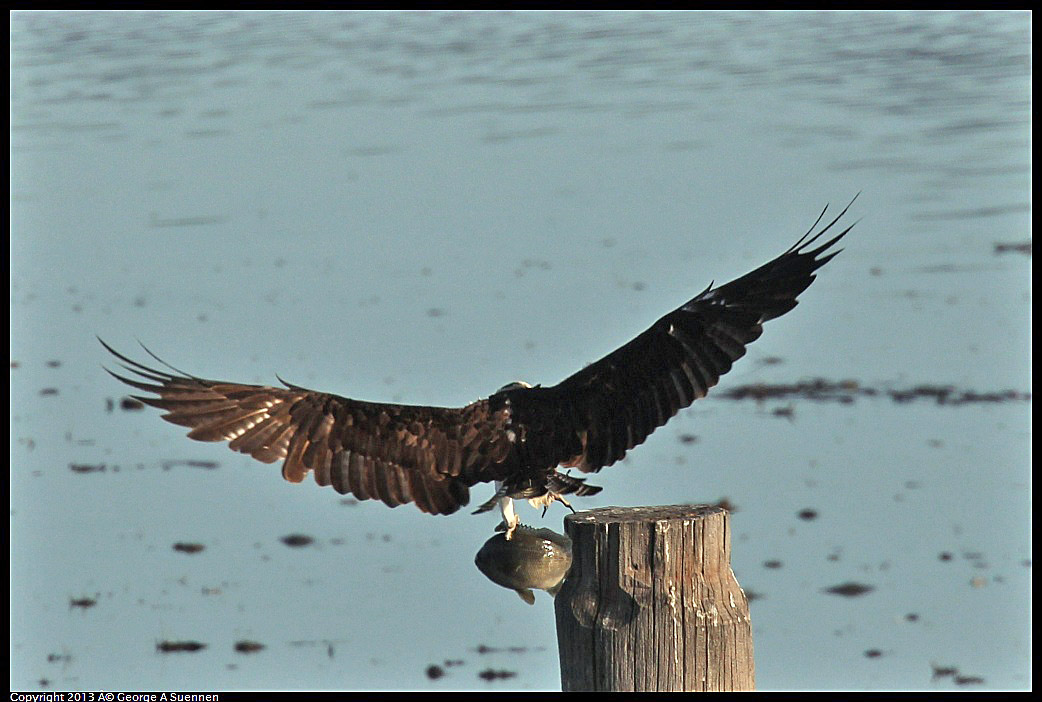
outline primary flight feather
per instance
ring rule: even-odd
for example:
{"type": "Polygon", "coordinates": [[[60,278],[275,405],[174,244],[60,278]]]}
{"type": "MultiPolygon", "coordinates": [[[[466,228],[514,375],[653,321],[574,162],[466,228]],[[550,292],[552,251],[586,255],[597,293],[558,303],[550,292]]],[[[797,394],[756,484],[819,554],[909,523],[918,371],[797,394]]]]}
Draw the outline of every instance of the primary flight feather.
{"type": "Polygon", "coordinates": [[[459,408],[416,406],[361,401],[284,383],[283,388],[216,381],[185,374],[148,353],[169,370],[154,369],[120,354],[98,339],[136,378],[110,372],[117,379],[150,395],[135,398],[165,411],[165,420],[190,428],[189,437],[201,441],[227,441],[230,448],[268,464],[282,459],[283,478],[300,483],[310,471],[317,483],[363,500],[377,499],[392,507],[411,502],[428,514],[451,514],[469,502],[469,488],[480,482],[494,482],[497,490],[476,512],[500,506],[509,538],[519,522],[511,500],[522,497],[544,506],[568,494],[591,495],[602,489],[558,471],[559,466],[590,474],[616,462],[679,411],[703,396],[762,333],[762,324],[791,310],[815,277],[815,271],[840,252],[831,248],[853,225],[818,244],[846,212],[849,206],[813,236],[828,207],[802,239],[778,257],[728,284],[709,288],[663,317],[631,341],[552,387],[511,383],[488,397],[459,408]]]}

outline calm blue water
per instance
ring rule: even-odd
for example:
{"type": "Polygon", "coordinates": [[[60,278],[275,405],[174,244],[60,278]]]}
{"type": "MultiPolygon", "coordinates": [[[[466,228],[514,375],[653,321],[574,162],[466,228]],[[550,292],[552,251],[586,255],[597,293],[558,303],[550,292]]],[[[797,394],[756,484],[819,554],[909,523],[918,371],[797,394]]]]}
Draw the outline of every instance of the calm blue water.
{"type": "MultiPolygon", "coordinates": [[[[1030,17],[1024,13],[725,14],[621,13],[19,13],[11,17],[11,685],[13,689],[560,689],[552,600],[541,592],[534,608],[484,579],[472,563],[496,516],[431,518],[412,508],[345,502],[331,490],[283,483],[276,468],[185,437],[153,412],[124,412],[95,335],[138,357],[137,339],[192,374],[248,382],[288,381],[367,400],[462,405],[515,379],[552,384],[616,347],[713,281],[725,282],[787,249],[828,203],[841,207],[862,191],[849,216],[862,219],[793,313],[771,324],[720,387],[846,378],[881,390],[937,383],[965,390],[1030,392],[1031,255],[995,252],[995,244],[1030,242],[1030,17]],[[196,653],[158,653],[157,642],[191,640],[208,645],[196,653]],[[280,538],[308,534],[314,545],[289,549],[280,538]],[[205,545],[195,556],[172,550],[178,541],[205,545]],[[233,650],[244,639],[266,646],[252,655],[233,650]],[[478,675],[488,670],[514,673],[491,682],[478,675]],[[105,465],[104,472],[75,472],[72,465],[105,465]]],[[[1019,689],[1030,687],[1030,402],[941,405],[862,398],[849,405],[790,400],[739,403],[710,395],[593,481],[606,489],[579,507],[733,501],[735,575],[751,594],[759,689],[1019,689]],[[876,588],[854,599],[822,592],[848,581],[876,588]]],[[[561,530],[561,508],[541,520],[525,506],[525,521],[561,530]]]]}

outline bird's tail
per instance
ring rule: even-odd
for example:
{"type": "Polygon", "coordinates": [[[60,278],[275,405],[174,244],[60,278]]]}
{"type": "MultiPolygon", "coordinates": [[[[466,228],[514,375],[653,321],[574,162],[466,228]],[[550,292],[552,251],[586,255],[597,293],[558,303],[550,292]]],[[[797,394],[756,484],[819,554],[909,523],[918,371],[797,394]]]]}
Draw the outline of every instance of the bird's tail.
{"type": "Polygon", "coordinates": [[[601,491],[603,487],[586,484],[584,477],[579,479],[553,470],[544,481],[527,480],[521,485],[504,482],[490,499],[479,506],[472,514],[477,514],[489,511],[495,507],[501,498],[508,497],[515,499],[534,499],[550,493],[558,495],[574,494],[580,496],[586,496],[595,494],[601,491]]]}
{"type": "Polygon", "coordinates": [[[557,494],[575,494],[579,496],[586,496],[595,494],[601,491],[603,487],[586,484],[585,478],[577,478],[555,471],[549,475],[546,484],[547,491],[557,494]]]}

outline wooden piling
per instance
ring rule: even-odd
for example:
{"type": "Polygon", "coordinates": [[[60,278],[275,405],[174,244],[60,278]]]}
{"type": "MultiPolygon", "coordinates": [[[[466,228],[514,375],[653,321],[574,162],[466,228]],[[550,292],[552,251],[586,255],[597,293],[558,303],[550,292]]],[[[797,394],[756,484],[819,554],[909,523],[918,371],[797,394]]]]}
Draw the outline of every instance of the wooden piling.
{"type": "Polygon", "coordinates": [[[730,568],[731,531],[726,510],[706,505],[681,505],[673,506],[628,508],[606,507],[566,516],[565,529],[573,544],[573,566],[555,601],[562,684],[563,691],[733,691],[754,689],[753,643],[748,603],[730,568]]]}

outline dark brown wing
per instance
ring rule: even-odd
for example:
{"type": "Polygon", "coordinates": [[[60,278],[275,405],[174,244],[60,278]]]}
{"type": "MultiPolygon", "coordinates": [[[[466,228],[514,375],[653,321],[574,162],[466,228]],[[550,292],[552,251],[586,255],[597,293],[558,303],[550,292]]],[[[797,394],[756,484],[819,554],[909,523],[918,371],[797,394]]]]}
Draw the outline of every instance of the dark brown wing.
{"type": "Polygon", "coordinates": [[[506,436],[507,410],[491,408],[488,399],[458,409],[361,402],[288,384],[283,388],[220,382],[150,368],[120,354],[101,342],[137,379],[110,373],[126,384],[157,396],[137,396],[146,404],[166,410],[163,419],[192,429],[187,436],[200,441],[228,441],[230,448],[268,464],[283,459],[283,477],[290,482],[301,482],[311,470],[318,485],[330,485],[343,494],[351,493],[360,500],[378,499],[392,507],[413,501],[424,513],[450,514],[468,503],[471,484],[501,478],[510,468],[511,444],[506,436]]]}
{"type": "Polygon", "coordinates": [[[723,286],[710,288],[656,322],[630,342],[551,388],[534,387],[507,391],[515,424],[526,427],[521,459],[526,463],[575,467],[584,472],[594,472],[617,461],[678,412],[706,394],[762,333],[762,324],[791,310],[797,303],[796,297],[814,281],[814,272],[840,251],[825,252],[848,232],[851,226],[816,248],[810,247],[847,212],[849,205],[835,219],[812,237],[825,212],[796,244],[774,260],[723,286]]]}

